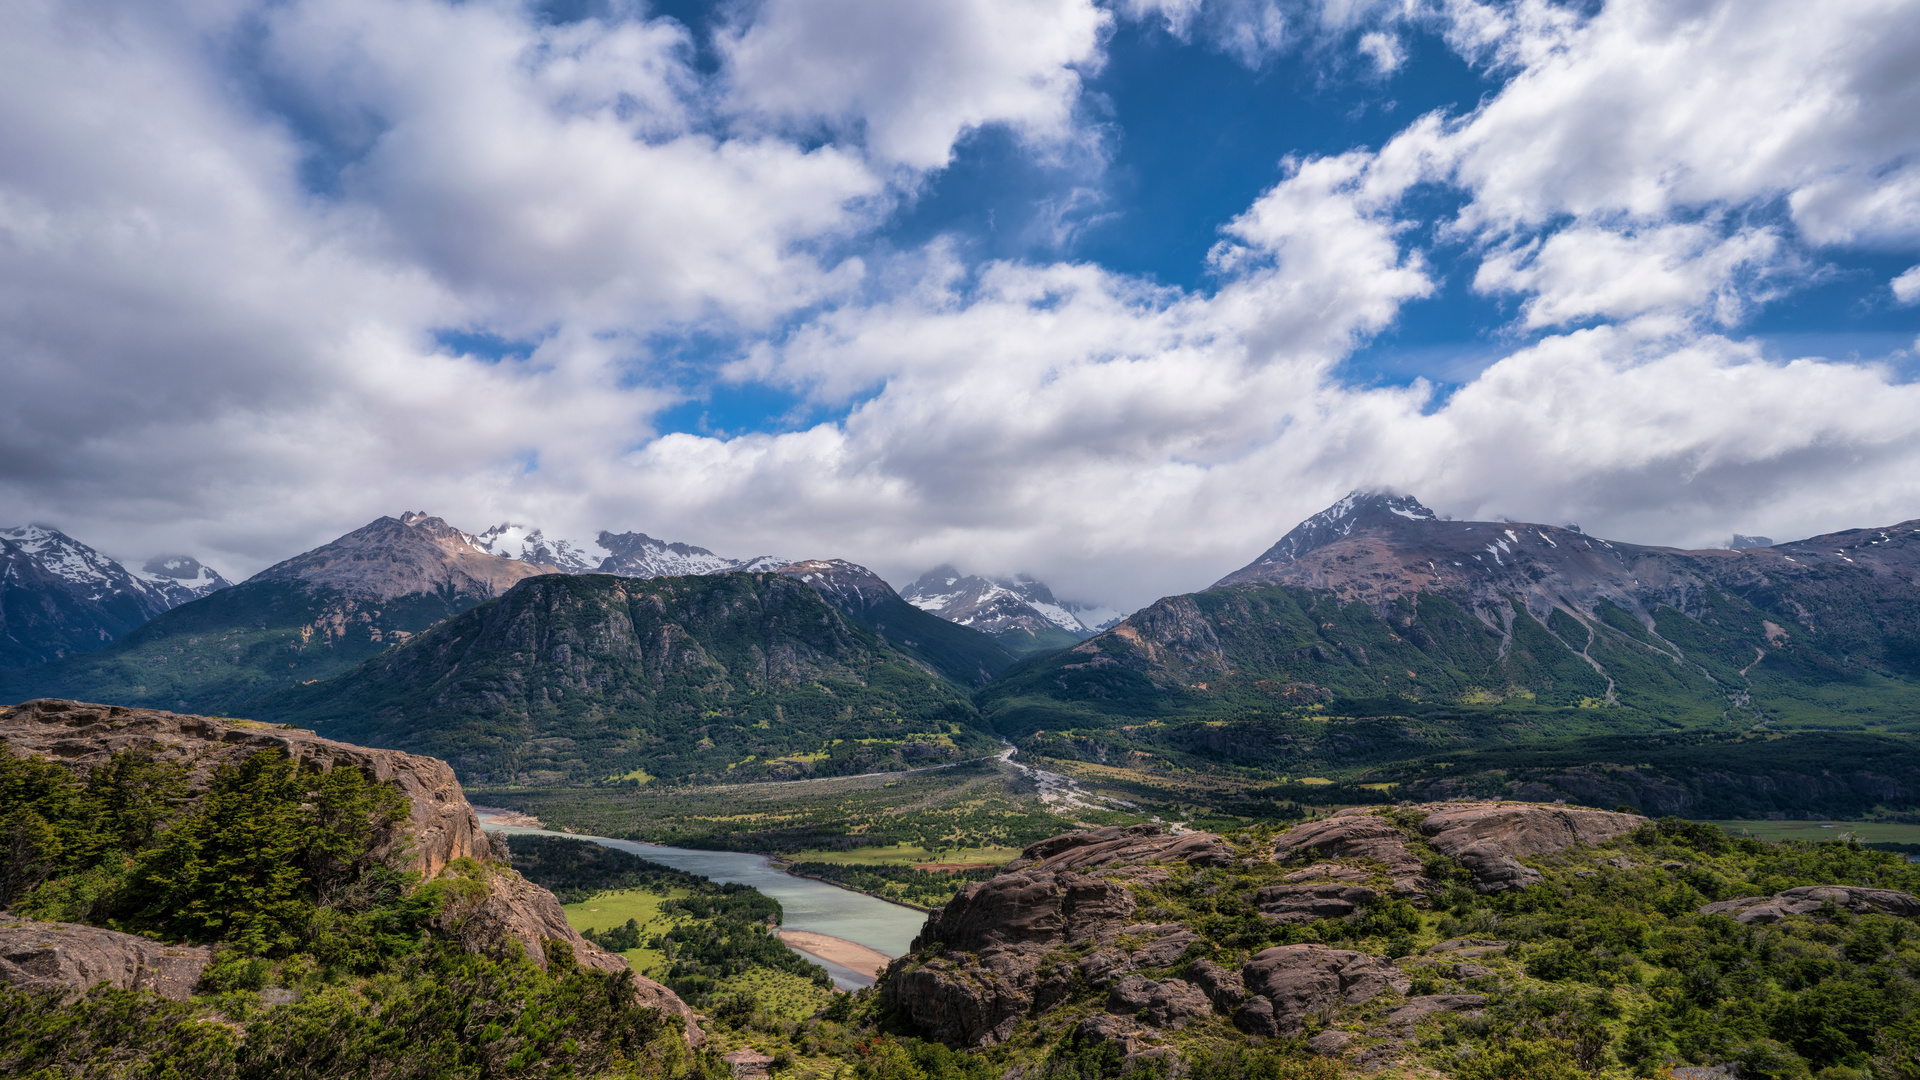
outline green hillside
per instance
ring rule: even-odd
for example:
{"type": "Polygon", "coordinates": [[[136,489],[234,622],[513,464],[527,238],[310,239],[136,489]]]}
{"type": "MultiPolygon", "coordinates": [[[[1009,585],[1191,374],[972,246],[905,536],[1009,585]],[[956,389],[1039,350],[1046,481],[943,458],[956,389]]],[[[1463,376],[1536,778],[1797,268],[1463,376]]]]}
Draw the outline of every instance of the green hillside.
{"type": "Polygon", "coordinates": [[[1515,599],[1497,621],[1483,620],[1441,593],[1399,598],[1386,611],[1300,587],[1252,584],[1163,599],[1115,629],[1074,648],[1026,660],[977,695],[983,714],[998,732],[1042,753],[1100,761],[1129,752],[1150,752],[1177,764],[1278,768],[1371,764],[1426,755],[1445,748],[1532,738],[1687,729],[1838,727],[1920,731],[1920,689],[1901,668],[1871,662],[1834,635],[1768,633],[1768,613],[1733,592],[1713,591],[1700,598],[1694,615],[1661,606],[1652,632],[1619,607],[1603,602],[1585,618],[1556,607],[1542,620],[1515,599]]]}
{"type": "Polygon", "coordinates": [[[530,578],[499,599],[454,617],[346,674],[276,693],[255,705],[254,715],[316,729],[329,737],[431,754],[452,761],[467,780],[483,782],[708,781],[860,772],[936,764],[989,753],[998,744],[982,730],[966,692],[831,606],[810,586],[777,574],[733,574],[644,580],[597,575],[530,578]]]}
{"type": "Polygon", "coordinates": [[[435,593],[382,601],[353,597],[332,588],[295,581],[249,581],[165,612],[102,650],[19,671],[0,672],[0,701],[17,702],[42,696],[201,713],[240,714],[261,694],[340,673],[479,601],[478,595],[435,593]]]}

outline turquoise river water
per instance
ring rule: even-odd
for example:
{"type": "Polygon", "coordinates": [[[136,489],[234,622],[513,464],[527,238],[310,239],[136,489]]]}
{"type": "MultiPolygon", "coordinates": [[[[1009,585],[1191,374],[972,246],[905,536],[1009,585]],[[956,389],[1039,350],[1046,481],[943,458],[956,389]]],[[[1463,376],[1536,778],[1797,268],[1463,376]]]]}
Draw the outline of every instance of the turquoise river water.
{"type": "MultiPolygon", "coordinates": [[[[504,834],[534,834],[583,840],[620,850],[718,882],[746,884],[777,900],[783,907],[785,929],[809,931],[855,942],[894,958],[906,953],[927,917],[926,913],[816,880],[797,877],[773,867],[765,856],[746,853],[693,850],[608,838],[484,823],[486,831],[504,834]]],[[[873,979],[810,955],[809,959],[827,969],[838,987],[849,989],[873,985],[873,979]]]]}

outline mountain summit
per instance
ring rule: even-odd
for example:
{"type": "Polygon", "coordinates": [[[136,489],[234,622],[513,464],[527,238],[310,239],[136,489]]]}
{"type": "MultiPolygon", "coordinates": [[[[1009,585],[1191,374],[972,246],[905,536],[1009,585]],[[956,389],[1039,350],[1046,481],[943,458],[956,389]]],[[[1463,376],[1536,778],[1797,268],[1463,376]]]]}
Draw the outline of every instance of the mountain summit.
{"type": "Polygon", "coordinates": [[[1216,587],[1238,580],[1255,580],[1264,568],[1291,563],[1305,555],[1360,531],[1394,531],[1409,522],[1428,522],[1437,520],[1436,514],[1412,496],[1356,490],[1324,510],[1304,520],[1247,567],[1216,583],[1216,587]]]}
{"type": "Polygon", "coordinates": [[[48,525],[32,524],[0,529],[0,668],[21,668],[102,648],[155,616],[229,584],[218,573],[183,555],[149,561],[144,572],[133,572],[102,553],[48,525]]]}
{"type": "Polygon", "coordinates": [[[963,575],[951,565],[943,565],[927,572],[901,592],[901,597],[920,609],[990,635],[1017,654],[1070,645],[1089,637],[1096,629],[1080,619],[1077,608],[1058,602],[1046,584],[1024,575],[1009,579],[990,579],[975,575],[963,575]]]}

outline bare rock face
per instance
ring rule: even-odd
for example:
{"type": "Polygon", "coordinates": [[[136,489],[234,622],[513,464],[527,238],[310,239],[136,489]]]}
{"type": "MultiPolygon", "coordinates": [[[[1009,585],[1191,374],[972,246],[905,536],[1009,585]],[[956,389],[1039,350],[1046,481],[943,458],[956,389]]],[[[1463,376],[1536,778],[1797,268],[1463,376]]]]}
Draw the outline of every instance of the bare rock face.
{"type": "Polygon", "coordinates": [[[391,782],[411,803],[409,831],[414,867],[427,877],[436,876],[453,858],[502,858],[494,840],[483,832],[450,766],[438,759],[396,751],[368,748],[322,738],[309,731],[255,722],[40,698],[0,712],[0,737],[15,754],[37,754],[82,771],[104,763],[115,753],[127,749],[147,749],[162,759],[191,766],[191,787],[204,787],[217,767],[278,746],[296,761],[324,767],[352,766],[378,782],[391,782]]]}
{"type": "Polygon", "coordinates": [[[1243,1004],[1247,996],[1246,987],[1240,973],[1206,960],[1199,960],[1188,966],[1185,977],[1203,992],[1220,1012],[1231,1015],[1243,1004]]]}
{"type": "Polygon", "coordinates": [[[1484,893],[1524,887],[1541,881],[1540,875],[1516,861],[1520,857],[1554,853],[1576,845],[1596,845],[1646,825],[1646,819],[1635,814],[1553,805],[1517,803],[1442,803],[1420,808],[1428,812],[1420,827],[1434,849],[1461,862],[1473,875],[1476,889],[1484,893]]]}
{"type": "Polygon", "coordinates": [[[1027,847],[1019,858],[1007,864],[1007,870],[1085,870],[1122,864],[1183,863],[1213,867],[1229,867],[1238,860],[1219,837],[1205,831],[1165,836],[1153,825],[1110,827],[1048,838],[1027,847]]]}
{"type": "Polygon", "coordinates": [[[1699,909],[1701,914],[1728,914],[1741,924],[1773,923],[1794,915],[1814,915],[1830,904],[1838,909],[1855,914],[1879,913],[1903,917],[1920,916],[1920,899],[1910,894],[1893,890],[1837,886],[1807,886],[1787,890],[1769,897],[1750,897],[1708,904],[1699,909]]]}
{"type": "Polygon", "coordinates": [[[383,517],[331,542],[262,571],[249,581],[303,581],[340,590],[350,595],[384,601],[416,594],[447,593],[485,598],[502,595],[516,583],[528,577],[561,572],[557,567],[499,556],[477,545],[477,538],[456,530],[443,520],[420,512],[407,512],[399,518],[383,517]]]}
{"type": "Polygon", "coordinates": [[[1235,1020],[1251,1034],[1270,1036],[1297,1036],[1304,1033],[1308,1018],[1323,1015],[1342,1004],[1360,1004],[1389,989],[1404,993],[1408,985],[1407,978],[1386,960],[1369,954],[1311,944],[1272,947],[1255,955],[1242,969],[1242,977],[1250,996],[1235,1020]]]}
{"type": "Polygon", "coordinates": [[[1344,917],[1375,901],[1378,895],[1373,889],[1361,886],[1332,882],[1312,884],[1294,884],[1262,888],[1255,895],[1255,903],[1263,915],[1282,923],[1310,922],[1317,919],[1344,917]]]}
{"type": "Polygon", "coordinates": [[[1163,1029],[1177,1028],[1212,1013],[1212,1002],[1199,987],[1182,979],[1153,980],[1137,975],[1129,975],[1114,983],[1109,992],[1108,1010],[1121,1015],[1144,1016],[1149,1023],[1163,1029]]]}
{"type": "Polygon", "coordinates": [[[70,1000],[101,981],[120,989],[147,990],[171,1000],[186,1000],[213,956],[211,948],[165,945],[145,938],[83,925],[37,921],[0,914],[0,982],[27,991],[59,991],[70,1000]]]}
{"type": "MultiPolygon", "coordinates": [[[[966,887],[928,923],[912,946],[915,953],[939,943],[942,955],[888,977],[883,990],[924,1032],[953,1045],[981,1045],[1003,1041],[1033,1004],[1042,981],[1039,970],[1043,957],[1057,946],[1091,940],[1110,943],[1127,924],[1136,904],[1124,887],[1072,872],[1012,871],[966,887]]],[[[1114,957],[1114,966],[1125,967],[1129,961],[1114,957]]]]}
{"type": "MultiPolygon", "coordinates": [[[[1388,820],[1364,808],[1350,808],[1323,819],[1299,825],[1275,838],[1274,849],[1277,858],[1286,858],[1309,852],[1329,859],[1364,860],[1378,864],[1400,892],[1417,891],[1426,887],[1421,860],[1408,846],[1408,836],[1388,820]]],[[[1304,881],[1322,877],[1334,880],[1355,880],[1353,868],[1330,864],[1316,864],[1288,877],[1290,881],[1304,881]]]]}

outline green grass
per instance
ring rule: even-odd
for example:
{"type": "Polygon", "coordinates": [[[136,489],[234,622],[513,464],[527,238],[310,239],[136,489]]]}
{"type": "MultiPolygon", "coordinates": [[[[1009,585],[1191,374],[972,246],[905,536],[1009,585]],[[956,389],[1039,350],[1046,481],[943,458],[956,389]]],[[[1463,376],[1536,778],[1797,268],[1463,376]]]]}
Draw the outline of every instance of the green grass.
{"type": "Polygon", "coordinates": [[[820,987],[806,979],[788,972],[756,969],[730,980],[728,985],[735,993],[750,993],[756,998],[762,1010],[782,1020],[797,1022],[809,1018],[832,1000],[834,991],[820,987]]]}
{"type": "Polygon", "coordinates": [[[1850,837],[1865,843],[1883,842],[1920,844],[1920,824],[1866,821],[1715,820],[1711,823],[1719,826],[1732,835],[1747,835],[1766,841],[1797,840],[1815,842],[1828,842],[1850,837]]]}
{"type": "MultiPolygon", "coordinates": [[[[663,895],[647,890],[625,890],[602,894],[589,901],[563,906],[562,910],[570,926],[577,930],[592,928],[602,931],[623,925],[629,918],[641,923],[643,941],[664,932],[678,921],[687,921],[663,915],[660,910],[661,902],[670,898],[681,898],[691,894],[685,889],[674,889],[663,895]]],[[[664,955],[657,950],[643,947],[622,953],[636,972],[660,979],[667,965],[664,955]]]]}

